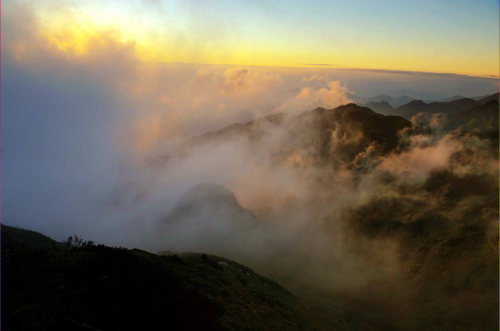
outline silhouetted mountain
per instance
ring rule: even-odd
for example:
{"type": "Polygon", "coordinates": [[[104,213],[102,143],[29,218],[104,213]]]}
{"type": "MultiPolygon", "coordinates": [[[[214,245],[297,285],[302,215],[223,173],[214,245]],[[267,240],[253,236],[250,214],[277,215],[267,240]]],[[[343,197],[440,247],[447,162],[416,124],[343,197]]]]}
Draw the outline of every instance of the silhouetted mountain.
{"type": "MultiPolygon", "coordinates": [[[[242,124],[243,123],[236,123],[217,131],[212,132],[208,132],[200,136],[191,138],[183,144],[180,147],[177,152],[182,155],[187,151],[194,147],[212,143],[217,143],[224,139],[228,140],[233,139],[237,139],[244,136],[250,139],[257,140],[261,137],[264,132],[266,132],[269,127],[277,127],[283,123],[287,116],[286,114],[280,113],[278,114],[272,115],[242,124]]],[[[168,156],[164,157],[168,159],[168,156]]]]}
{"type": "MultiPolygon", "coordinates": [[[[436,101],[440,102],[449,102],[462,99],[464,99],[467,97],[460,95],[454,95],[454,96],[447,98],[446,98],[439,100],[436,101]]],[[[472,99],[474,99],[473,97],[472,99]]],[[[428,101],[427,103],[429,103],[428,101]]]]}
{"type": "Polygon", "coordinates": [[[47,237],[24,230],[17,229],[7,235],[11,243],[22,243],[5,251],[2,239],[2,330],[161,330],[314,330],[314,322],[308,317],[303,305],[288,291],[275,282],[257,274],[250,269],[235,262],[220,257],[202,254],[188,254],[160,256],[135,249],[114,248],[101,245],[89,245],[84,248],[46,248],[39,250],[26,249],[25,238],[37,242],[46,241],[47,237]]]}
{"type": "MultiPolygon", "coordinates": [[[[414,93],[402,93],[406,91],[401,91],[401,96],[395,97],[385,94],[378,95],[374,97],[364,97],[357,95],[351,95],[351,100],[353,100],[357,103],[362,103],[366,105],[369,103],[374,107],[378,105],[370,103],[379,103],[383,101],[389,103],[392,107],[397,108],[406,105],[412,101],[419,100],[427,104],[437,103],[446,103],[460,100],[465,99],[471,99],[477,101],[482,104],[494,99],[498,101],[499,97],[498,93],[469,98],[461,95],[456,95],[451,97],[445,98],[439,98],[439,95],[430,93],[414,93]],[[431,98],[432,95],[435,98],[431,98]]],[[[400,113],[396,114],[401,116],[400,113]]]]}
{"type": "Polygon", "coordinates": [[[223,186],[214,184],[200,184],[191,188],[183,194],[180,200],[177,204],[172,213],[165,221],[167,223],[189,221],[201,217],[205,220],[218,220],[227,219],[232,220],[234,219],[251,225],[255,218],[252,212],[241,207],[233,193],[223,186]]]}
{"type": "Polygon", "coordinates": [[[380,101],[382,102],[369,102],[363,105],[373,110],[374,112],[385,115],[395,115],[394,107],[392,107],[389,103],[385,101],[380,101]]]}
{"type": "Polygon", "coordinates": [[[398,107],[406,104],[414,100],[414,98],[407,96],[404,95],[399,97],[394,98],[390,96],[386,95],[379,95],[374,97],[366,99],[366,102],[379,102],[384,101],[388,103],[393,107],[398,107]]]}
{"type": "Polygon", "coordinates": [[[258,224],[258,220],[251,211],[241,207],[233,193],[223,186],[214,184],[201,184],[192,187],[184,193],[172,211],[159,223],[159,231],[163,234],[176,233],[177,238],[183,238],[176,243],[174,239],[165,249],[180,251],[193,250],[240,259],[249,257],[241,254],[228,256],[227,252],[233,251],[234,247],[240,247],[245,240],[242,234],[250,234],[258,224]],[[184,243],[191,243],[187,248],[184,243]]]}
{"type": "Polygon", "coordinates": [[[408,117],[408,114],[420,113],[426,110],[428,106],[429,105],[420,100],[414,100],[402,106],[396,108],[395,111],[400,116],[408,117]]]}
{"type": "Polygon", "coordinates": [[[444,95],[432,92],[426,92],[410,89],[402,89],[394,90],[396,89],[378,88],[371,88],[369,89],[358,90],[357,93],[358,95],[367,99],[372,98],[379,95],[385,95],[389,96],[393,98],[397,98],[401,96],[407,96],[413,99],[422,100],[434,100],[434,101],[442,99],[445,97],[444,95]]]}
{"type": "Polygon", "coordinates": [[[346,93],[346,96],[353,102],[357,104],[362,104],[366,102],[367,102],[367,98],[363,97],[353,93],[348,93],[350,92],[346,93]]]}
{"type": "Polygon", "coordinates": [[[369,103],[365,105],[378,113],[389,115],[396,114],[410,119],[414,116],[421,113],[427,115],[441,114],[446,115],[443,129],[447,131],[460,128],[464,130],[483,132],[494,130],[498,130],[499,107],[498,106],[498,94],[494,94],[477,101],[469,98],[458,98],[461,96],[455,96],[448,99],[454,101],[436,102],[428,103],[418,100],[414,100],[403,106],[393,109],[386,103],[369,103]]]}
{"type": "Polygon", "coordinates": [[[482,132],[498,130],[499,128],[499,102],[494,99],[488,102],[464,111],[453,113],[447,116],[447,120],[444,126],[444,130],[453,130],[459,128],[470,131],[477,131],[482,132]]]}
{"type": "Polygon", "coordinates": [[[311,155],[312,158],[318,156],[325,162],[333,165],[352,166],[361,166],[356,162],[356,157],[370,146],[373,147],[373,155],[384,155],[398,146],[398,131],[412,126],[410,122],[398,116],[385,116],[374,112],[370,109],[353,104],[349,104],[328,110],[319,108],[312,111],[303,113],[289,123],[295,123],[290,136],[295,137],[294,146],[299,146],[303,149],[312,148],[310,137],[316,137],[315,142],[319,143],[316,147],[320,155],[311,155]]]}
{"type": "Polygon", "coordinates": [[[485,104],[493,100],[499,101],[499,93],[496,93],[489,96],[487,96],[478,100],[480,104],[485,104]]]}
{"type": "Polygon", "coordinates": [[[2,250],[5,250],[17,248],[30,249],[34,250],[51,248],[56,247],[61,245],[61,244],[48,237],[34,231],[26,230],[20,228],[8,226],[4,224],[1,224],[1,246],[2,250]]]}
{"type": "Polygon", "coordinates": [[[411,122],[399,116],[386,116],[376,113],[370,109],[353,104],[349,104],[332,109],[318,108],[295,116],[275,115],[244,124],[236,124],[215,132],[208,133],[192,139],[182,148],[181,153],[190,148],[214,142],[227,141],[238,138],[245,138],[257,144],[268,137],[269,133],[279,126],[282,131],[281,142],[277,147],[273,159],[277,162],[285,162],[300,149],[302,164],[314,163],[320,165],[356,167],[360,166],[356,157],[371,145],[373,155],[382,155],[389,152],[398,146],[398,133],[401,129],[411,127],[411,122]]]}
{"type": "Polygon", "coordinates": [[[492,95],[491,94],[488,94],[479,96],[471,97],[471,99],[473,99],[477,101],[479,101],[480,100],[488,97],[492,95]]]}
{"type": "Polygon", "coordinates": [[[446,114],[463,111],[471,108],[481,103],[470,98],[466,98],[448,102],[434,102],[427,104],[422,101],[416,100],[395,109],[395,113],[406,118],[410,118],[420,113],[424,113],[428,115],[437,114],[437,113],[446,114]]]}

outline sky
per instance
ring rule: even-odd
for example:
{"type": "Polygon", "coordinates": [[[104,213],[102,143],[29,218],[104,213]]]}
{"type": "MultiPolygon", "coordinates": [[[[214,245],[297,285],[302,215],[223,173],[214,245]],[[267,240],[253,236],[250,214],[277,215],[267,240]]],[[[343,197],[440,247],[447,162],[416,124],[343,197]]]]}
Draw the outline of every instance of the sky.
{"type": "MultiPolygon", "coordinates": [[[[194,136],[281,112],[293,115],[319,107],[332,108],[351,102],[351,95],[368,97],[383,93],[396,97],[405,94],[437,100],[458,94],[471,97],[498,92],[498,78],[487,77],[498,74],[498,2],[490,1],[306,1],[134,1],[2,0],[1,77],[1,113],[2,222],[39,231],[60,240],[76,233],[108,243],[117,227],[132,227],[134,231],[123,231],[121,244],[147,220],[155,223],[199,177],[217,178],[239,174],[234,168],[223,171],[217,167],[223,159],[209,160],[205,170],[199,171],[196,160],[184,171],[162,173],[168,180],[160,181],[150,162],[194,136]]],[[[223,185],[231,182],[219,179],[223,185]]]]}
{"type": "MultiPolygon", "coordinates": [[[[290,67],[328,67],[399,70],[462,74],[477,76],[497,76],[499,72],[499,2],[490,0],[434,1],[430,0],[414,1],[371,0],[337,1],[316,0],[310,1],[219,1],[189,0],[185,1],[147,0],[118,1],[114,0],[58,1],[39,0],[26,3],[41,22],[41,28],[47,39],[65,49],[73,49],[81,54],[87,47],[88,35],[104,29],[114,29],[123,42],[130,41],[137,43],[142,60],[147,61],[290,67]]],[[[11,1],[3,1],[4,9],[10,7],[11,1]]]]}

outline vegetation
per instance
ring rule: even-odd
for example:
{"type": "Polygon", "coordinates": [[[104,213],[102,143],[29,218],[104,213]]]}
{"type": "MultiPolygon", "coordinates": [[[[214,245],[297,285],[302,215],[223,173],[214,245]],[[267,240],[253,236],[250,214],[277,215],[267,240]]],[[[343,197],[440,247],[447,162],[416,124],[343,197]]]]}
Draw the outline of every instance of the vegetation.
{"type": "Polygon", "coordinates": [[[8,226],[1,223],[1,246],[2,250],[15,249],[13,248],[36,249],[43,249],[52,248],[56,246],[60,246],[61,244],[52,239],[37,232],[23,229],[16,227],[8,226]]]}
{"type": "Polygon", "coordinates": [[[36,246],[41,249],[27,249],[22,239],[28,237],[35,242],[56,242],[35,232],[2,226],[2,241],[7,237],[22,244],[16,247],[10,244],[2,247],[2,330],[155,330],[159,329],[184,330],[305,330],[313,328],[307,321],[305,308],[290,292],[271,280],[256,274],[250,269],[231,261],[214,256],[191,254],[160,256],[142,251],[91,244],[76,236],[62,245],[36,246]],[[20,238],[13,238],[13,233],[20,238]]]}

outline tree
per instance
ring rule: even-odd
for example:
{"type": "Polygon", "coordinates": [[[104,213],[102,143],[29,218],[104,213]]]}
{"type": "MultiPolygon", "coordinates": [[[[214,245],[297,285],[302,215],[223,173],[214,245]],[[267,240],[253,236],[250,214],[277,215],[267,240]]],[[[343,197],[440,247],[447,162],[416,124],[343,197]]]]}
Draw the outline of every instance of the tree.
{"type": "Polygon", "coordinates": [[[66,249],[76,249],[74,250],[82,249],[94,246],[94,242],[92,241],[85,241],[81,236],[75,235],[73,236],[69,236],[65,242],[66,244],[66,249]]]}

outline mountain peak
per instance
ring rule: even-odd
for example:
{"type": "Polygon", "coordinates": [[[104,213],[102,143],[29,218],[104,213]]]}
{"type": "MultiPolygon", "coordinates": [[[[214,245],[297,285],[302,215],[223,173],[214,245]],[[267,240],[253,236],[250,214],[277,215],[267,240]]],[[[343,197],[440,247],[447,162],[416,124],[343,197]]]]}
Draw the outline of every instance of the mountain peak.
{"type": "Polygon", "coordinates": [[[255,219],[254,214],[241,206],[232,192],[222,185],[205,183],[193,186],[184,193],[175,207],[166,220],[166,223],[192,221],[196,219],[203,221],[212,220],[226,221],[239,220],[243,223],[252,223],[255,219]]]}
{"type": "Polygon", "coordinates": [[[369,108],[355,104],[356,103],[348,103],[350,104],[342,105],[334,109],[335,111],[346,112],[364,112],[373,113],[373,111],[369,108]]]}
{"type": "Polygon", "coordinates": [[[426,103],[421,100],[412,100],[414,101],[410,101],[407,105],[426,105],[426,103]]]}
{"type": "Polygon", "coordinates": [[[203,204],[223,201],[232,203],[233,204],[238,204],[235,195],[225,187],[221,185],[209,183],[202,183],[194,186],[187,190],[182,196],[179,202],[179,205],[182,206],[194,204],[203,204]]]}

